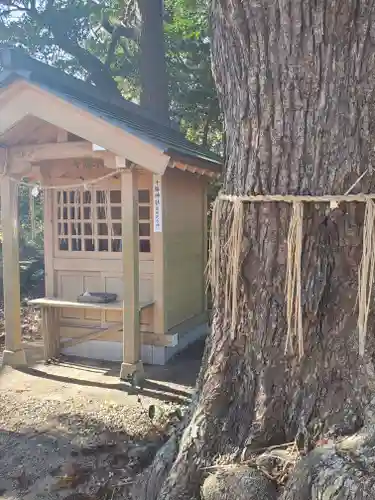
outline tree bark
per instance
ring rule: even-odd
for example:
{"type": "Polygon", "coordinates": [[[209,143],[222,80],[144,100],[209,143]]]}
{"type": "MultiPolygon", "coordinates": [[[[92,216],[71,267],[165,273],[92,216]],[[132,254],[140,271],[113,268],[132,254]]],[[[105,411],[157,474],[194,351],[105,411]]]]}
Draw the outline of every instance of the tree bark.
{"type": "Polygon", "coordinates": [[[163,0],[138,0],[138,5],[140,10],[142,22],[140,41],[140,62],[141,94],[140,103],[155,119],[169,123],[169,109],[168,82],[164,40],[163,18],[164,14],[163,0]]]}
{"type": "MultiPolygon", "coordinates": [[[[359,262],[361,258],[364,208],[362,204],[344,204],[334,210],[322,205],[305,204],[302,267],[302,285],[304,356],[284,355],[286,336],[285,280],[287,240],[290,208],[284,203],[245,204],[245,216],[239,303],[240,309],[235,335],[232,339],[224,304],[224,286],[216,302],[208,359],[198,387],[197,402],[176,451],[171,455],[162,480],[150,487],[154,467],[160,467],[160,454],[143,479],[148,489],[147,500],[197,500],[205,469],[216,461],[240,461],[253,449],[295,440],[308,456],[292,477],[283,494],[283,500],[360,499],[375,495],[373,480],[360,481],[364,466],[371,473],[372,442],[370,402],[374,381],[372,361],[375,353],[373,336],[368,334],[365,357],[359,356],[356,305],[359,262]],[[309,452],[323,436],[336,440],[358,432],[363,446],[357,449],[357,458],[333,445],[331,450],[309,452]],[[340,470],[345,477],[340,485],[332,486],[340,470]]],[[[212,0],[212,55],[216,84],[224,115],[227,141],[224,192],[230,194],[343,194],[365,169],[370,170],[353,192],[372,192],[374,183],[373,164],[375,45],[375,1],[369,0],[212,0]]],[[[231,220],[230,205],[223,202],[220,222],[222,235],[231,220]]],[[[221,279],[229,272],[225,255],[220,264],[221,279]]],[[[371,307],[368,331],[373,332],[374,313],[371,307]]],[[[146,498],[144,487],[138,487],[136,499],[146,498]]]]}

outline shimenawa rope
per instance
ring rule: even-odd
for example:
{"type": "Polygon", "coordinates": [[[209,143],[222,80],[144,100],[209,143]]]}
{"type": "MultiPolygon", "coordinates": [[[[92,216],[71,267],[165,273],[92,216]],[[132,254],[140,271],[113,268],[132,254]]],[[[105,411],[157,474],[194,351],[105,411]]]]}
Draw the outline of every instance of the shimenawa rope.
{"type": "Polygon", "coordinates": [[[301,300],[302,281],[301,272],[303,229],[303,203],[329,203],[333,209],[341,202],[362,202],[366,204],[363,234],[363,252],[358,274],[358,329],[359,355],[364,355],[372,291],[374,283],[375,269],[375,194],[349,194],[368,171],[367,168],[344,195],[323,195],[319,196],[301,195],[257,195],[239,196],[220,194],[214,202],[211,229],[211,248],[209,262],[210,280],[214,298],[218,301],[220,290],[220,262],[225,257],[227,261],[227,272],[224,280],[225,302],[225,317],[230,317],[230,327],[233,337],[237,325],[238,313],[238,288],[240,276],[241,256],[241,247],[243,235],[244,213],[244,203],[259,202],[281,202],[292,203],[293,207],[289,228],[287,245],[286,296],[287,336],[285,351],[293,349],[293,337],[297,338],[299,358],[303,357],[304,351],[302,305],[301,300]],[[230,227],[225,229],[226,241],[221,242],[220,233],[221,202],[230,201],[233,205],[229,215],[230,227]]]}

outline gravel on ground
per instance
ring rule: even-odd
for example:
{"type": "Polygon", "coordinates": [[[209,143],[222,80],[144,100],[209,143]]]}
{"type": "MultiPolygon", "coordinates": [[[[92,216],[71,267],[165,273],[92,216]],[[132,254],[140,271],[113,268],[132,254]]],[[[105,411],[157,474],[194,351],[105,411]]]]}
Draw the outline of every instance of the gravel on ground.
{"type": "MultiPolygon", "coordinates": [[[[141,395],[123,390],[117,376],[107,371],[84,366],[67,364],[52,366],[38,365],[30,370],[20,371],[6,367],[0,373],[0,499],[12,500],[112,500],[129,498],[129,490],[136,477],[152,460],[156,452],[177,424],[188,402],[192,388],[167,383],[161,391],[146,391],[141,395]],[[165,396],[174,393],[180,396],[180,403],[170,402],[165,396]],[[151,419],[148,411],[152,405],[151,419]]],[[[158,384],[154,381],[150,384],[153,388],[158,384]]]]}

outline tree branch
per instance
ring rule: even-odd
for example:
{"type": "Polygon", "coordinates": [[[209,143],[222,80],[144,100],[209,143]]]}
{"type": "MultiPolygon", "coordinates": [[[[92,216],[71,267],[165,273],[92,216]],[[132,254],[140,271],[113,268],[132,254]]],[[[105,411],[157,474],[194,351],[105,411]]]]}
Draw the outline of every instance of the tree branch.
{"type": "MultiPolygon", "coordinates": [[[[102,26],[112,37],[105,63],[105,67],[109,68],[112,62],[116,48],[121,38],[125,38],[133,41],[137,41],[139,39],[140,33],[137,28],[125,25],[121,22],[120,24],[112,24],[108,18],[104,18],[102,22],[102,26]]],[[[125,52],[126,50],[125,46],[124,48],[125,52]]]]}
{"type": "Polygon", "coordinates": [[[50,11],[54,8],[55,2],[55,0],[47,0],[45,11],[46,13],[50,11]]]}
{"type": "Polygon", "coordinates": [[[117,32],[118,31],[114,31],[108,51],[105,63],[105,67],[109,68],[112,62],[114,55],[120,36],[117,32]]]}
{"type": "Polygon", "coordinates": [[[114,80],[109,68],[118,42],[118,39],[126,34],[133,37],[132,30],[124,26],[114,27],[114,36],[111,44],[109,53],[105,64],[94,55],[87,50],[80,46],[76,40],[68,35],[71,28],[70,21],[64,22],[61,17],[64,19],[64,8],[57,13],[55,7],[55,0],[47,0],[45,8],[43,12],[38,12],[36,5],[36,0],[27,0],[28,8],[15,0],[0,0],[0,5],[4,10],[0,14],[5,17],[10,16],[16,12],[26,12],[39,26],[43,26],[48,29],[56,44],[64,51],[74,57],[82,68],[87,71],[92,82],[99,88],[109,94],[120,97],[122,96],[114,80]]]}
{"type": "Polygon", "coordinates": [[[53,15],[53,10],[54,0],[48,0],[46,10],[42,13],[30,11],[29,14],[35,21],[42,24],[49,29],[57,45],[63,50],[75,58],[78,62],[88,73],[92,82],[100,89],[114,96],[122,97],[120,92],[108,68],[96,57],[88,51],[78,45],[78,43],[70,38],[67,32],[66,25],[64,25],[59,17],[53,15]]]}
{"type": "Polygon", "coordinates": [[[120,97],[121,95],[116,83],[113,78],[108,69],[100,60],[67,37],[65,33],[60,32],[55,26],[52,30],[53,35],[58,45],[65,51],[75,57],[81,66],[88,72],[93,83],[98,87],[104,90],[120,97]]]}
{"type": "Polygon", "coordinates": [[[129,39],[135,41],[139,38],[140,33],[138,29],[134,27],[126,25],[122,23],[114,25],[107,19],[103,19],[102,24],[103,28],[109,33],[118,37],[124,37],[129,39]]]}
{"type": "Polygon", "coordinates": [[[209,105],[208,111],[203,130],[202,143],[203,148],[208,146],[208,136],[213,118],[213,114],[215,107],[215,102],[211,101],[209,105]]]}
{"type": "Polygon", "coordinates": [[[15,3],[11,2],[0,2],[0,6],[6,7],[8,9],[3,11],[2,10],[2,14],[9,14],[17,12],[30,12],[30,9],[24,6],[21,6],[15,3]]]}

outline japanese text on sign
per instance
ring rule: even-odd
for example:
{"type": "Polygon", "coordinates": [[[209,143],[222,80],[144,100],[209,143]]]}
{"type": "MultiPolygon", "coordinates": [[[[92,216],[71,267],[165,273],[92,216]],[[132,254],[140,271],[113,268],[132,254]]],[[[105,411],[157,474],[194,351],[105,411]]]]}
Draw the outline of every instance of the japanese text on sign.
{"type": "Polygon", "coordinates": [[[161,178],[159,175],[153,175],[153,191],[154,213],[154,232],[162,232],[162,199],[161,178]]]}

